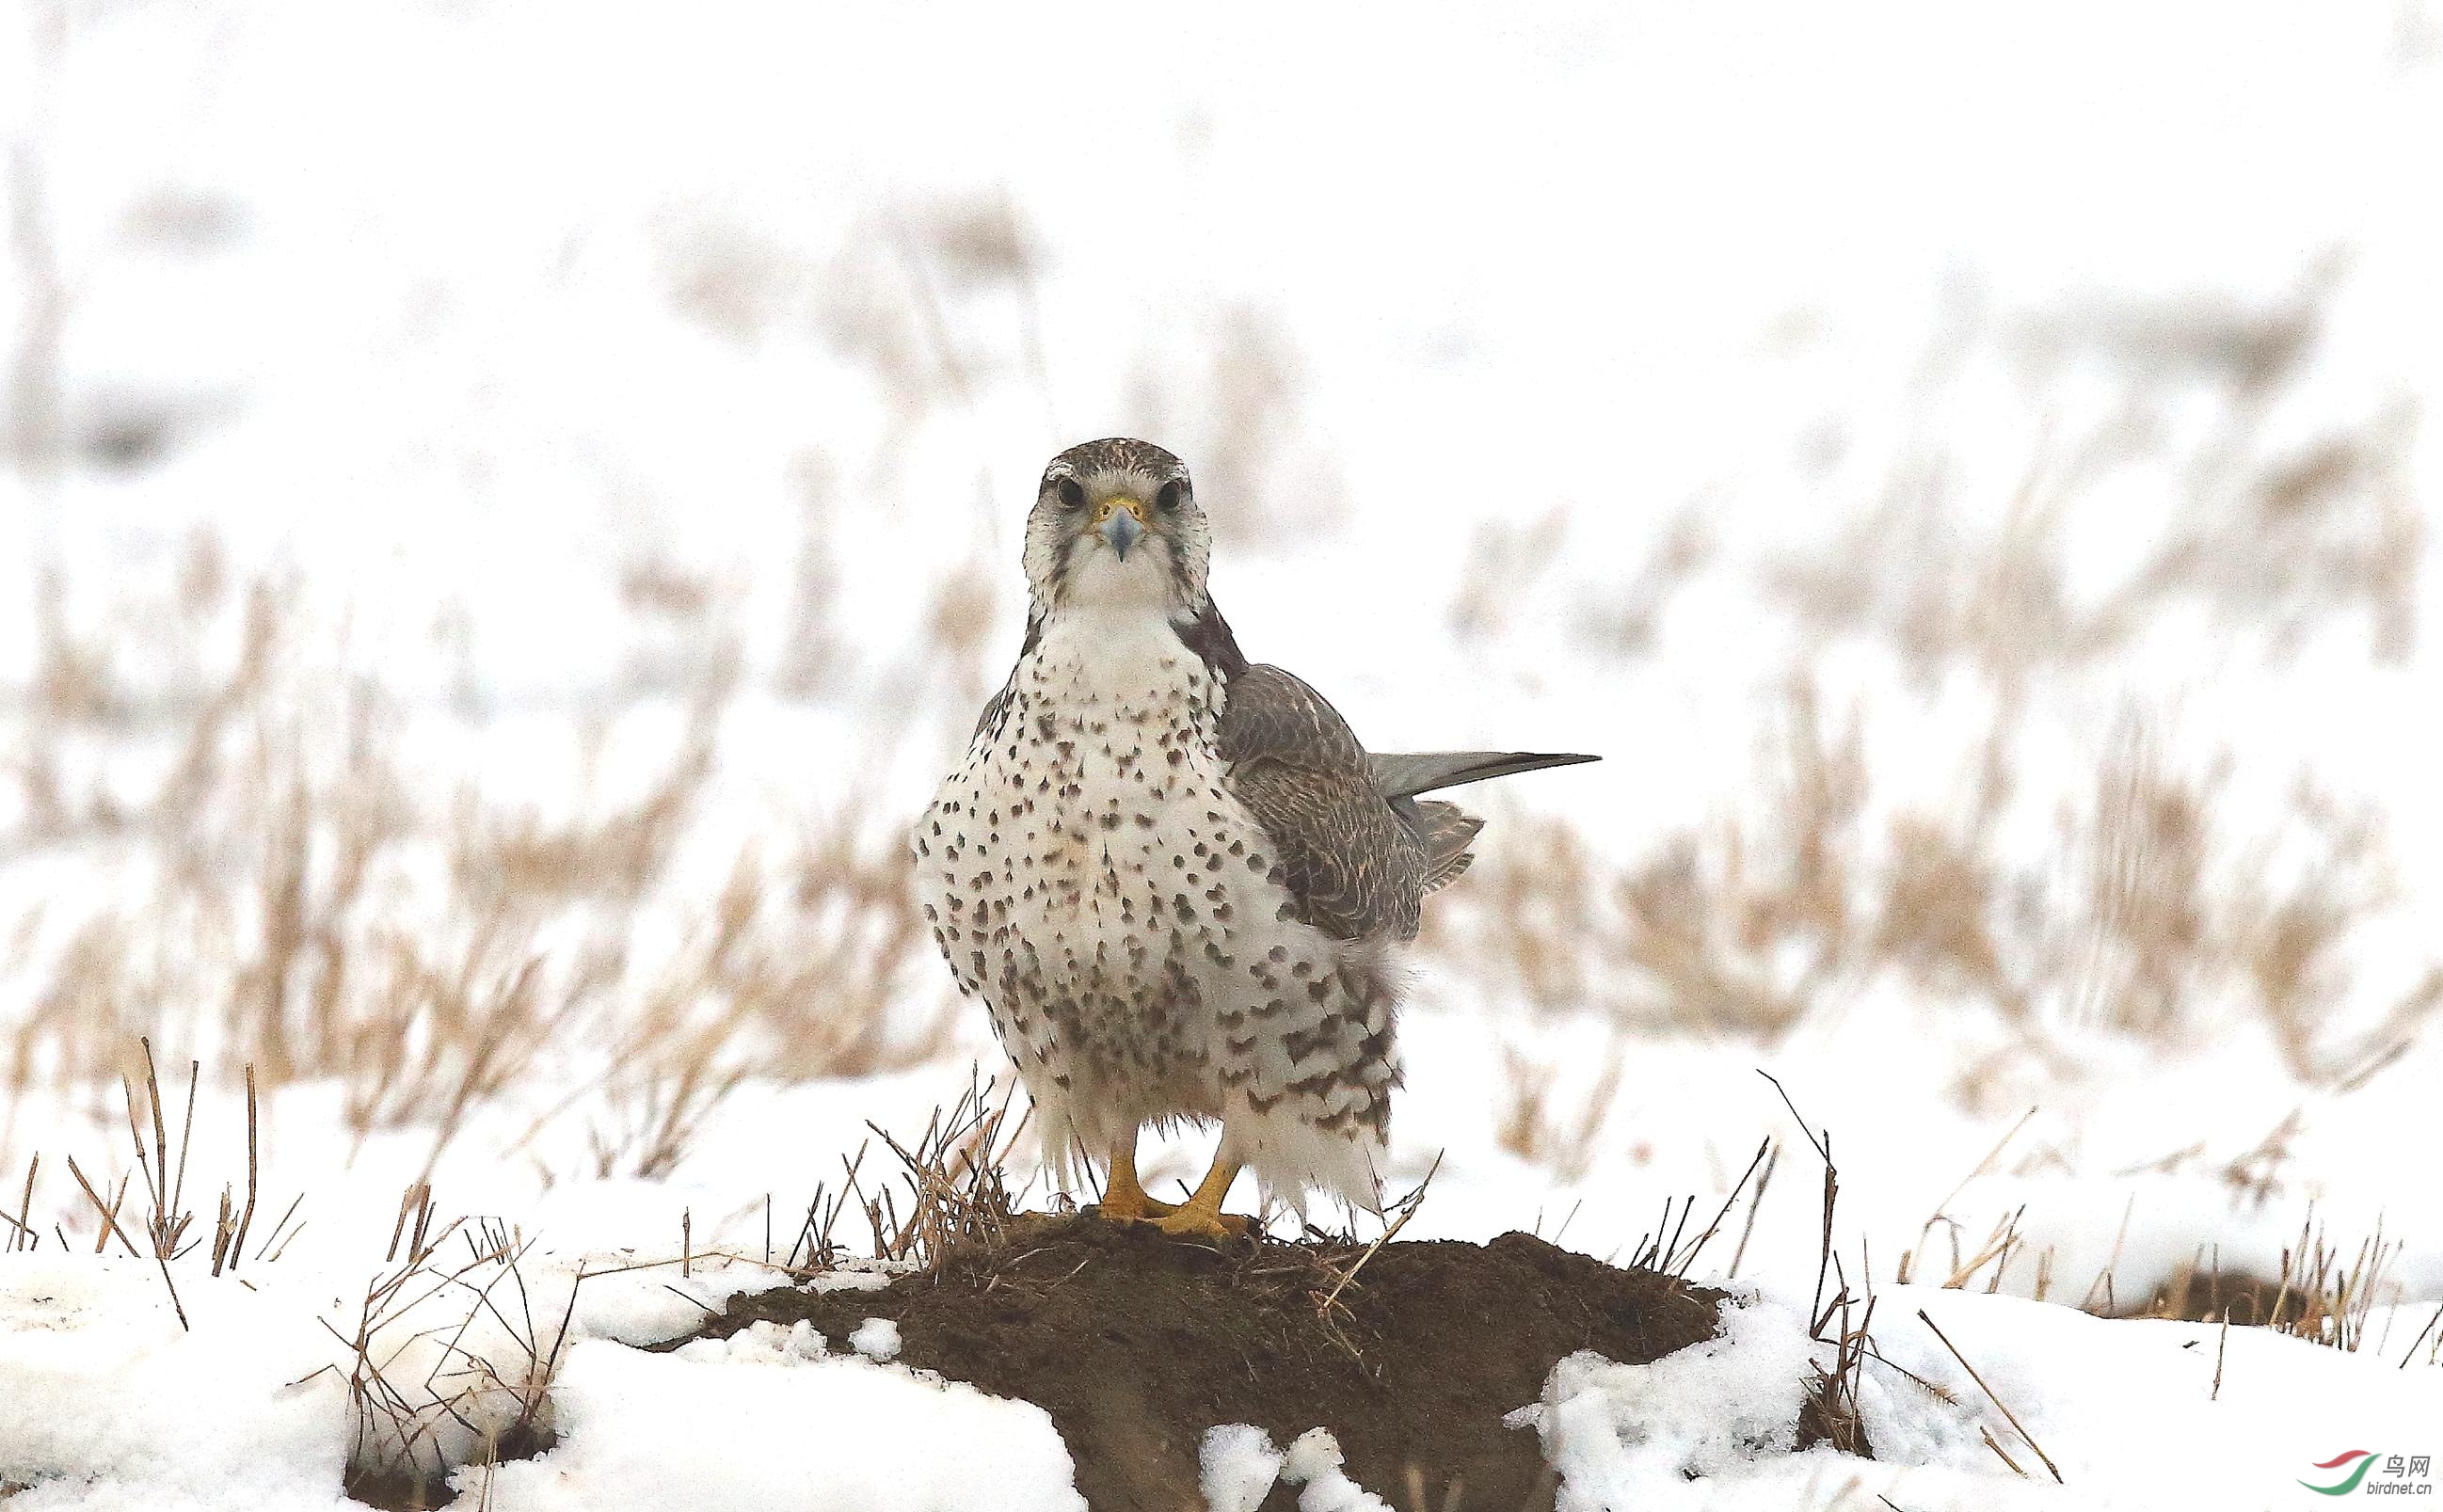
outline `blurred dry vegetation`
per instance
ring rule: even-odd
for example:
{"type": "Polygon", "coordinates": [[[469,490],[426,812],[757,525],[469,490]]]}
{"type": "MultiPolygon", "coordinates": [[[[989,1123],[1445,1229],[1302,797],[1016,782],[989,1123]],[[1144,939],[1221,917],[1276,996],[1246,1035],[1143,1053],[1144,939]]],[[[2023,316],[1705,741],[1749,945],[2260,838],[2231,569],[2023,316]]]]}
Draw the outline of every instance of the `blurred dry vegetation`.
{"type": "MultiPolygon", "coordinates": [[[[2217,778],[2169,766],[2141,715],[2127,716],[2086,801],[2064,813],[2053,867],[2034,873],[1998,855],[1989,811],[1976,805],[1897,809],[1878,836],[1861,823],[1869,780],[1854,737],[1828,736],[1809,683],[1789,692],[1780,733],[1749,810],[1681,830],[1649,855],[1624,863],[1599,853],[1564,820],[1520,816],[1433,921],[1432,946],[1446,965],[1557,1013],[1600,1007],[1635,1033],[1691,1031],[1773,1040],[1810,1015],[1834,1011],[1885,973],[1954,1000],[1987,1004],[2040,1048],[2085,1026],[2172,1045],[2231,1029],[2216,1011],[2244,1003],[2295,1075],[2311,1084],[2345,1085],[2369,1074],[2443,1004],[2443,969],[2432,969],[2369,1025],[2336,1029],[2353,982],[2345,945],[2352,930],[2394,906],[2373,825],[2304,791],[2273,832],[2231,834],[2213,801],[2217,778]],[[2305,853],[2296,870],[2221,864],[2232,856],[2263,858],[2280,847],[2305,853]]],[[[1974,1083],[1954,1089],[1975,1103],[1974,1083]]]]}
{"type": "MultiPolygon", "coordinates": [[[[1994,475],[1950,449],[1943,404],[1962,359],[1942,350],[1928,357],[1915,430],[1825,540],[1764,562],[1761,593],[1804,628],[1811,653],[1861,641],[1885,647],[1922,691],[1973,689],[1987,721],[1946,783],[1900,789],[1872,766],[1862,710],[1828,706],[1812,662],[1791,665],[1771,704],[1746,791],[1635,856],[1606,854],[1564,820],[1506,817],[1466,881],[1427,915],[1428,943],[1449,968],[1558,1014],[1600,1007],[1631,1034],[1685,1032],[1772,1040],[1894,979],[1945,1000],[1982,1004],[2046,1059],[2090,1028],[2165,1046],[2258,1032],[2304,1083],[2349,1088],[2397,1055],[2443,1005],[2443,966],[2371,1008],[2352,967],[2353,936],[2397,909],[2383,834],[2370,811],[2338,802],[2302,774],[2282,809],[2222,802],[2242,753],[2176,756],[2177,709],[2126,685],[2085,792],[2061,795],[2041,865],[2004,847],[2004,812],[2030,785],[2036,685],[2137,655],[2163,621],[2202,613],[2227,642],[2277,665],[2314,636],[2356,638],[2378,664],[2403,661],[2415,643],[2423,517],[2407,480],[2415,410],[2406,399],[2379,403],[2356,422],[2298,435],[2287,402],[2306,380],[2337,271],[2321,265],[2268,309],[2207,301],[2064,313],[1952,338],[1996,343],[2037,396],[2075,387],[2083,402],[2036,409],[2085,416],[2037,428],[2004,508],[1978,513],[1975,480],[1994,475]],[[2072,571],[2074,516],[2166,476],[2177,486],[2123,512],[2106,581],[2072,571]]],[[[1718,556],[1695,509],[1661,531],[1650,553],[1576,608],[1584,645],[1617,657],[1644,655],[1674,594],[1718,556]]],[[[1461,634],[1498,632],[1504,609],[1557,588],[1570,521],[1558,513],[1522,527],[1487,526],[1450,617],[1461,634]]],[[[1524,1058],[1513,1066],[1503,1139],[1515,1152],[1568,1168],[1572,1141],[1554,1137],[1547,1074],[1524,1058]]],[[[1952,1094],[2001,1112],[2010,1099],[1971,1067],[1952,1094]]],[[[1826,456],[1802,468],[1834,490],[1826,456]]],[[[1837,453],[1837,426],[1816,439],[1837,453]]]]}
{"type": "MultiPolygon", "coordinates": [[[[1930,397],[1880,483],[1824,543],[1775,566],[1779,596],[1823,632],[1882,636],[1923,679],[1967,665],[2007,689],[2023,677],[2124,654],[2166,613],[2194,605],[2228,634],[2260,639],[2277,659],[2312,633],[2343,624],[2362,626],[2371,657],[2400,662],[2413,646],[2423,521],[2408,480],[2415,408],[2404,396],[2342,424],[2298,435],[2287,406],[2309,380],[2338,268],[2313,268],[2288,296],[2261,310],[2204,300],[2141,307],[2077,306],[1992,332],[2035,394],[2077,389],[2077,404],[2043,405],[1997,528],[1962,533],[1962,482],[1993,463],[1961,456],[1942,431],[1943,409],[1930,397]],[[2155,519],[2153,537],[2114,551],[2109,581],[2074,587],[2069,523],[2075,511],[2135,478],[2170,478],[2169,499],[2135,501],[2134,520],[2155,519]]],[[[1925,384],[1938,392],[1948,379],[1932,359],[1925,384]]]]}
{"type": "MultiPolygon", "coordinates": [[[[1043,252],[1002,198],[886,205],[836,246],[800,246],[711,209],[672,215],[658,234],[664,295],[688,322],[743,348],[794,342],[855,365],[888,400],[889,424],[860,458],[806,446],[782,640],[751,663],[733,629],[734,588],[669,556],[634,557],[615,587],[633,627],[613,714],[589,717],[593,747],[634,709],[678,709],[652,774],[550,813],[488,794],[472,771],[413,761],[402,695],[329,656],[293,579],[239,575],[209,532],[158,581],[67,581],[56,562],[35,564],[37,665],[0,738],[14,854],[55,853],[82,880],[1,925],[0,977],[30,1006],[0,1032],[0,1089],[106,1085],[138,1039],[280,1084],[336,1079],[354,1131],[459,1124],[556,1056],[584,1068],[564,1107],[602,1093],[592,1146],[600,1172],[668,1173],[705,1117],[747,1077],[856,1076],[941,1053],[955,1012],[904,898],[897,819],[843,787],[820,816],[707,859],[700,821],[741,699],[820,701],[890,683],[899,718],[961,731],[994,673],[1006,569],[976,545],[926,610],[923,646],[878,655],[836,621],[837,509],[885,488],[919,428],[1003,385],[1049,394],[1037,294],[1043,252]]],[[[1959,782],[1938,793],[1886,790],[1854,711],[1828,706],[1813,666],[1789,669],[1746,795],[1634,854],[1607,854],[1563,820],[1515,815],[1430,917],[1425,948],[1449,972],[1554,1013],[1596,1007],[1628,1032],[1774,1037],[1889,977],[1987,1005],[2040,1049],[2079,1025],[2162,1042],[2224,1030],[2208,1008],[2243,1002],[2300,1078],[2338,1085],[2367,1074],[2443,1002],[2434,973],[2372,1020],[2342,1025],[2352,931],[2394,903],[2373,823],[2303,786],[2288,814],[2228,820],[2215,801],[2224,774],[2168,756],[2162,711],[2131,702],[2085,795],[2063,806],[2048,867],[2005,859],[1994,821],[2018,790],[2030,682],[2124,654],[2165,614],[2198,610],[2278,658],[2305,637],[2362,626],[2369,656],[2397,660],[2413,645],[2420,515],[2405,484],[2406,405],[2303,438],[2279,424],[2317,340],[2328,275],[2266,311],[2201,304],[2066,315],[1974,337],[2007,350],[2032,392],[2075,383],[2089,399],[2033,433],[1999,527],[1975,532],[1942,424],[1943,354],[1928,361],[1922,418],[1864,497],[1825,470],[1833,531],[1805,554],[1735,562],[1693,504],[1572,611],[1576,635],[1597,659],[1649,655],[1676,594],[1701,574],[1742,571],[1817,644],[1883,643],[1927,686],[1964,672],[1990,688],[1991,725],[1959,782]],[[2151,542],[2103,590],[2072,584],[2068,516],[2142,465],[2182,481],[2151,542]]],[[[1148,352],[1129,403],[1221,489],[1266,507],[1229,516],[1250,537],[1331,527],[1346,508],[1324,446],[1301,423],[1302,357],[1267,312],[1247,309],[1148,352]]],[[[60,345],[66,282],[34,276],[11,369],[11,462],[38,496],[84,465],[60,345]]],[[[1570,520],[1562,513],[1482,533],[1450,618],[1461,635],[1493,637],[1565,556],[1570,520]]],[[[1592,1133],[1522,1057],[1503,1125],[1514,1148],[1566,1164],[1592,1133]]],[[[37,222],[20,232],[20,266],[53,267],[37,222]]],[[[1849,444],[1832,424],[1812,444],[1825,469],[1849,444]]]]}
{"type": "Polygon", "coordinates": [[[633,792],[552,816],[487,797],[467,772],[451,791],[414,773],[395,738],[401,716],[378,688],[306,670],[280,592],[261,583],[241,593],[192,593],[172,610],[190,659],[150,694],[119,680],[102,647],[53,646],[28,707],[9,769],[25,800],[17,847],[82,847],[153,860],[82,897],[71,888],[13,922],[14,972],[30,1006],[0,1040],[0,1089],[109,1084],[142,1035],[219,1066],[251,1064],[266,1087],[321,1077],[340,1081],[352,1130],[433,1125],[445,1141],[471,1107],[518,1083],[542,1054],[585,1047],[592,1090],[632,1116],[601,1147],[603,1171],[667,1172],[695,1122],[748,1072],[794,1079],[864,1074],[931,1055],[943,1042],[947,1004],[909,973],[921,934],[903,903],[896,831],[843,802],[832,817],[742,847],[715,886],[673,884],[673,858],[690,839],[735,687],[734,665],[714,660],[657,768],[633,792]],[[233,658],[211,660],[220,620],[242,624],[233,658]],[[38,936],[62,941],[39,962],[24,947],[38,936]]]}
{"type": "MultiPolygon", "coordinates": [[[[412,694],[359,667],[294,574],[240,572],[214,530],[197,528],[175,561],[71,572],[39,548],[30,568],[36,662],[0,726],[0,859],[56,865],[64,881],[0,923],[0,985],[24,1007],[0,1023],[0,1097],[13,1107],[37,1087],[81,1096],[132,1072],[141,1039],[233,1078],[247,1066],[263,1088],[331,1080],[356,1137],[412,1127],[432,1130],[434,1157],[479,1108],[565,1093],[534,1125],[581,1110],[597,1174],[666,1175],[707,1115],[746,1078],[856,1077],[944,1054],[956,1009],[904,891],[901,825],[854,773],[809,775],[814,814],[725,841],[704,820],[742,698],[874,701],[877,750],[916,726],[963,730],[995,677],[1006,563],[985,558],[983,533],[936,588],[917,647],[879,650],[843,631],[834,601],[845,575],[835,529],[843,501],[885,495],[920,429],[1001,386],[1049,394],[1036,294],[1042,252],[1003,196],[883,203],[836,243],[814,246],[710,207],[672,212],[656,230],[663,293],[681,319],[741,348],[794,345],[857,370],[887,402],[885,429],[853,458],[810,442],[795,468],[799,513],[781,641],[751,657],[739,635],[740,588],[677,553],[637,548],[611,586],[627,622],[606,698],[571,702],[582,776],[573,803],[542,807],[489,791],[475,748],[416,739],[432,723],[412,694]],[[615,748],[643,777],[595,781],[615,748]]],[[[1206,475],[1315,517],[1339,507],[1319,447],[1299,429],[1295,347],[1262,312],[1244,311],[1148,355],[1129,396],[1147,425],[1185,439],[1206,475]]],[[[12,165],[17,311],[7,390],[8,464],[40,511],[56,511],[64,481],[115,463],[72,420],[91,404],[66,359],[77,282],[51,232],[39,151],[12,165]]],[[[463,611],[443,605],[435,640],[459,665],[447,710],[479,732],[490,710],[463,611]]],[[[156,216],[130,218],[125,236],[165,235],[156,216]]],[[[651,500],[621,501],[649,538],[651,500]]]]}

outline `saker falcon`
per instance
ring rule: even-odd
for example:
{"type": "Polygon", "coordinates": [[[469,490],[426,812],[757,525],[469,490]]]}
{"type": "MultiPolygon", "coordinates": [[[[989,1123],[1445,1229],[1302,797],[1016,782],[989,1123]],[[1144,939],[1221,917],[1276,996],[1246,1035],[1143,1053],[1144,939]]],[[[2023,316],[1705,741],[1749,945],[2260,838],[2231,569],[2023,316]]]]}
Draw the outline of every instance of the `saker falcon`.
{"type": "Polygon", "coordinates": [[[1031,607],[1019,661],[911,837],[921,908],[964,993],[980,997],[1034,1104],[1048,1165],[1067,1184],[1079,1156],[1109,1162],[1099,1212],[1188,1237],[1245,1233],[1247,1221],[1219,1211],[1239,1171],[1253,1168],[1266,1191],[1300,1205],[1310,1186],[1377,1211],[1390,1095],[1402,1079],[1394,1049],[1398,948],[1417,934],[1422,900],[1464,871],[1481,821],[1422,793],[1496,776],[1595,759],[1589,756],[1488,752],[1369,755],[1325,699],[1286,670],[1247,661],[1207,591],[1209,531],[1182,462],[1161,446],[1112,438],[1074,446],[1050,461],[1027,524],[1023,558],[1031,607]],[[1144,1193],[1133,1164],[1139,1126],[1185,1119],[1222,1125],[1215,1164],[1186,1202],[1173,1207],[1144,1193]]]}

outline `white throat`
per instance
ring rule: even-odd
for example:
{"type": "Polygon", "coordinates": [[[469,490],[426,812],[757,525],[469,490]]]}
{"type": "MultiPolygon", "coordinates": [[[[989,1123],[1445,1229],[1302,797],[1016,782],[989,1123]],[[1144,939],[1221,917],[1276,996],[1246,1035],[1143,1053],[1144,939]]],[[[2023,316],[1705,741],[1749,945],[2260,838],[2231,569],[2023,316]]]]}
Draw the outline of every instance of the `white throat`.
{"type": "Polygon", "coordinates": [[[1174,582],[1166,555],[1148,542],[1124,559],[1111,549],[1097,545],[1084,553],[1074,566],[1055,613],[1082,612],[1121,615],[1131,613],[1159,616],[1166,620],[1183,607],[1177,601],[1174,582]]]}
{"type": "Polygon", "coordinates": [[[1202,664],[1179,640],[1166,600],[1150,598],[1123,601],[1066,601],[1042,623],[1037,655],[1045,666],[1064,670],[1068,688],[1130,704],[1166,694],[1183,683],[1189,663],[1202,664]]]}

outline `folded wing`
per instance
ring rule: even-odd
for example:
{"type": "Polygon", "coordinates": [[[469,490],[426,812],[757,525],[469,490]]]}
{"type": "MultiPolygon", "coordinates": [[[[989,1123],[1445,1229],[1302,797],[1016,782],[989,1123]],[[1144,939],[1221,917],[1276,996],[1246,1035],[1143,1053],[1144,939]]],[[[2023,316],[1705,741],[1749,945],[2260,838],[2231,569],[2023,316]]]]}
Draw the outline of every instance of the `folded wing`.
{"type": "Polygon", "coordinates": [[[1229,678],[1220,738],[1220,753],[1230,765],[1228,784],[1254,813],[1277,850],[1279,877],[1290,892],[1296,916],[1342,939],[1413,937],[1422,899],[1463,873],[1472,859],[1467,848],[1483,823],[1449,802],[1418,799],[1417,794],[1514,774],[1591,761],[1591,755],[1517,752],[1452,752],[1368,755],[1330,703],[1298,679],[1278,667],[1256,664],[1229,678]]]}

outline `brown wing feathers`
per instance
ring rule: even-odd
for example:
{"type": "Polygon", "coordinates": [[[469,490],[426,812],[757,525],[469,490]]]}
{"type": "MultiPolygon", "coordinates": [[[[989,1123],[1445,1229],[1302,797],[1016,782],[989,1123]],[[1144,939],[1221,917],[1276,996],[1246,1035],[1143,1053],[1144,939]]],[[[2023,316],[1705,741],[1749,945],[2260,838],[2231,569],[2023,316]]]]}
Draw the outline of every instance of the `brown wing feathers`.
{"type": "Polygon", "coordinates": [[[1229,681],[1221,722],[1219,753],[1228,765],[1225,781],[1258,822],[1276,850],[1272,870],[1289,892],[1296,918],[1341,939],[1413,937],[1429,865],[1424,839],[1377,793],[1362,747],[1329,702],[1279,667],[1255,665],[1229,681]]]}
{"type": "Polygon", "coordinates": [[[1458,877],[1472,861],[1466,847],[1483,823],[1447,801],[1416,801],[1416,793],[1512,774],[1597,759],[1589,756],[1526,753],[1417,753],[1369,756],[1331,703],[1301,681],[1277,666],[1248,664],[1220,612],[1210,605],[1179,628],[1183,643],[1200,655],[1224,690],[1218,750],[1227,766],[1225,782],[1257,819],[1276,851],[1271,869],[1291,896],[1295,917],[1341,939],[1414,937],[1423,897],[1458,877]]]}

